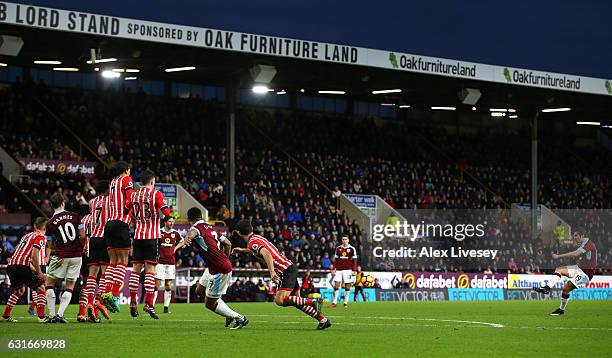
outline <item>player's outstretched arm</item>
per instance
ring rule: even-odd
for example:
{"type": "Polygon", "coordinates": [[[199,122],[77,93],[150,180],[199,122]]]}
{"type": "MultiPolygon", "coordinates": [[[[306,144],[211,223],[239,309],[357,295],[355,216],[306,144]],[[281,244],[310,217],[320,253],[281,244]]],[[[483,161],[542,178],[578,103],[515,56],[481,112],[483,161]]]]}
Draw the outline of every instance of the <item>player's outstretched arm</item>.
{"type": "Polygon", "coordinates": [[[263,246],[260,250],[260,254],[264,259],[268,268],[272,282],[279,283],[280,279],[276,272],[274,268],[274,261],[272,256],[268,250],[264,247],[263,246]]]}
{"type": "Polygon", "coordinates": [[[575,257],[582,255],[582,253],[580,250],[576,250],[574,251],[562,254],[552,254],[553,259],[559,259],[575,257]]]}
{"type": "Polygon", "coordinates": [[[247,254],[251,252],[252,251],[246,248],[234,247],[233,249],[232,247],[231,253],[234,254],[238,255],[239,254],[247,254]]]}
{"type": "Polygon", "coordinates": [[[187,239],[183,239],[185,240],[181,240],[174,248],[174,253],[176,253],[176,251],[188,245],[188,243],[187,239]]]}

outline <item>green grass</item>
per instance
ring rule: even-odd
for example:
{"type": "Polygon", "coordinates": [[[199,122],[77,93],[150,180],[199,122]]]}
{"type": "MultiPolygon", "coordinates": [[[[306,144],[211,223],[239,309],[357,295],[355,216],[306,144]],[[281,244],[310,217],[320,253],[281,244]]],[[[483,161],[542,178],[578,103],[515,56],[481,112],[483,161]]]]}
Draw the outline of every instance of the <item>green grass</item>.
{"type": "MultiPolygon", "coordinates": [[[[78,324],[73,318],[68,325],[44,325],[25,315],[26,306],[16,306],[13,317],[23,316],[17,324],[0,323],[0,337],[39,338],[60,337],[68,339],[69,350],[59,354],[71,356],[122,357],[178,356],[222,357],[226,356],[259,357],[288,356],[305,357],[404,357],[409,356],[430,357],[468,356],[472,357],[539,356],[595,357],[612,355],[612,304],[608,301],[570,301],[566,315],[559,317],[547,316],[559,304],[554,301],[500,301],[494,302],[393,302],[351,303],[349,310],[326,308],[324,312],[332,319],[333,327],[324,331],[315,331],[316,321],[294,308],[283,308],[267,303],[255,303],[229,304],[233,308],[249,317],[252,323],[241,331],[231,331],[224,328],[224,319],[204,309],[202,304],[173,304],[169,315],[160,314],[161,319],[155,322],[143,314],[137,319],[130,318],[126,305],[121,313],[112,316],[112,321],[101,324],[78,324]]],[[[70,317],[76,314],[77,306],[71,306],[68,311],[70,317]]],[[[18,356],[40,356],[40,352],[29,352],[18,356]]],[[[4,357],[12,354],[0,353],[4,357]]]]}

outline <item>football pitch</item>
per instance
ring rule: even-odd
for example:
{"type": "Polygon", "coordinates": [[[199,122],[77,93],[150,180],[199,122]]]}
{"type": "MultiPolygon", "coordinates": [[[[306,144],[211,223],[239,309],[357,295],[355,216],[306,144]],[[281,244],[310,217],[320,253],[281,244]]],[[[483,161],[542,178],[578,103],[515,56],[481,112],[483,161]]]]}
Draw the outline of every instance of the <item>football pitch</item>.
{"type": "MultiPolygon", "coordinates": [[[[317,322],[293,307],[282,308],[269,303],[241,303],[229,305],[248,317],[251,322],[245,329],[233,331],[224,328],[224,319],[204,309],[202,304],[175,304],[171,306],[171,314],[160,314],[160,320],[155,321],[145,314],[136,319],[130,318],[128,307],[123,304],[121,313],[112,315],[112,321],[99,324],[77,323],[73,316],[77,310],[76,305],[68,308],[70,324],[39,324],[35,318],[26,317],[26,306],[16,306],[13,312],[19,323],[1,323],[0,332],[4,346],[8,338],[42,339],[57,338],[67,339],[67,350],[60,352],[45,351],[44,355],[115,357],[150,356],[254,357],[290,356],[305,357],[335,357],[478,356],[540,356],[595,357],[612,355],[612,304],[608,301],[570,301],[565,316],[555,317],[547,315],[559,305],[557,301],[492,301],[488,302],[389,302],[351,303],[349,309],[326,307],[323,312],[334,322],[330,330],[316,331],[317,322]]],[[[6,347],[1,347],[2,356],[40,356],[40,351],[6,353],[6,347]]]]}

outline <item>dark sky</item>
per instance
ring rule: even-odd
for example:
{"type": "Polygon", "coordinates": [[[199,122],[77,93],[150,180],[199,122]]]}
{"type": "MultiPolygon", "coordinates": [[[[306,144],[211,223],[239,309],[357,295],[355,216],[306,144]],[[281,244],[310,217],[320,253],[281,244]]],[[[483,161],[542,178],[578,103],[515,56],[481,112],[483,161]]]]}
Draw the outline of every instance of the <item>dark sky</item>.
{"type": "Polygon", "coordinates": [[[612,78],[612,0],[398,0],[346,1],[342,0],[272,1],[217,1],[107,0],[103,1],[29,0],[30,4],[156,21],[344,44],[485,63],[597,77],[612,78]]]}

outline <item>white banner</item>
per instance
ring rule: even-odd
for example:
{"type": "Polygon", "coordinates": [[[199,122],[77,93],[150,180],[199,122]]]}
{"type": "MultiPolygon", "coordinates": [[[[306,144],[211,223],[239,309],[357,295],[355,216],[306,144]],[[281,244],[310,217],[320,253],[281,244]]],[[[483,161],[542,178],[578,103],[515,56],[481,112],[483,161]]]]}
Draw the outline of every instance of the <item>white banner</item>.
{"type": "Polygon", "coordinates": [[[444,76],[509,84],[604,95],[612,95],[612,86],[610,80],[588,77],[562,74],[461,61],[343,45],[205,28],[169,24],[57,9],[4,2],[0,2],[0,22],[14,25],[146,41],[256,54],[366,66],[444,76]]]}
{"type": "MultiPolygon", "coordinates": [[[[508,289],[522,289],[536,287],[540,287],[548,284],[553,277],[553,275],[540,275],[518,274],[508,274],[508,289]]],[[[603,276],[595,275],[589,282],[580,288],[612,288],[612,276],[603,276]]],[[[553,288],[561,289],[563,286],[565,281],[563,280],[558,282],[553,288]]]]}

